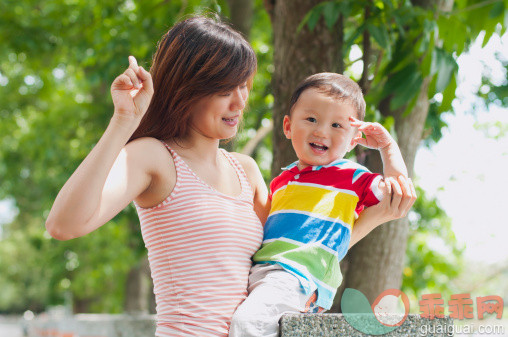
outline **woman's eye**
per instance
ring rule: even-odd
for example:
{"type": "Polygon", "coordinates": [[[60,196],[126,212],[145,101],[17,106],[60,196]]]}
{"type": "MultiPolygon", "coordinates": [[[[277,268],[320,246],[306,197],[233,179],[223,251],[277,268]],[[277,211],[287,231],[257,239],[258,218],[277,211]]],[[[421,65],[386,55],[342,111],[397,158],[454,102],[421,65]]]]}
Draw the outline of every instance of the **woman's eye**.
{"type": "Polygon", "coordinates": [[[333,123],[332,126],[334,128],[339,128],[342,126],[338,123],[333,123]]]}
{"type": "Polygon", "coordinates": [[[307,121],[315,123],[313,122],[316,122],[316,119],[312,117],[309,117],[305,119],[307,120],[307,121]]]}

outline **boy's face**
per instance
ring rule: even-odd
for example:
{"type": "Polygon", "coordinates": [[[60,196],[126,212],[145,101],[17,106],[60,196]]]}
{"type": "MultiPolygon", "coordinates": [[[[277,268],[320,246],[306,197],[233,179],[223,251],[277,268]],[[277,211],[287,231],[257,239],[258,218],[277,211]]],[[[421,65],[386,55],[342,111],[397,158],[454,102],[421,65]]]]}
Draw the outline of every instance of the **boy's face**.
{"type": "Polygon", "coordinates": [[[343,158],[346,153],[354,147],[352,140],[358,133],[357,129],[351,126],[349,117],[356,117],[357,113],[353,106],[346,101],[341,101],[313,87],[302,92],[291,113],[291,117],[285,115],[283,123],[284,133],[288,139],[291,139],[293,147],[299,159],[299,170],[309,166],[326,165],[338,159],[343,158]]]}

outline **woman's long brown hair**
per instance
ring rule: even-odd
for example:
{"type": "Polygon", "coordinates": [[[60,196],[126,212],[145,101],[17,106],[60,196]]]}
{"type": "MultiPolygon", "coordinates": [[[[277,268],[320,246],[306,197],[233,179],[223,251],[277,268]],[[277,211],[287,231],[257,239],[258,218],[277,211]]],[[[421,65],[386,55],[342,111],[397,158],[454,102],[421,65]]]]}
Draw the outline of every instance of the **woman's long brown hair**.
{"type": "Polygon", "coordinates": [[[162,140],[185,137],[188,131],[190,120],[190,107],[202,98],[212,94],[220,93],[229,91],[247,81],[250,85],[257,66],[257,62],[255,54],[249,43],[237,32],[227,25],[216,20],[204,17],[193,17],[178,23],[165,34],[158,45],[150,71],[154,86],[154,93],[150,104],[138,127],[131,137],[129,141],[142,137],[152,137],[162,140]]]}

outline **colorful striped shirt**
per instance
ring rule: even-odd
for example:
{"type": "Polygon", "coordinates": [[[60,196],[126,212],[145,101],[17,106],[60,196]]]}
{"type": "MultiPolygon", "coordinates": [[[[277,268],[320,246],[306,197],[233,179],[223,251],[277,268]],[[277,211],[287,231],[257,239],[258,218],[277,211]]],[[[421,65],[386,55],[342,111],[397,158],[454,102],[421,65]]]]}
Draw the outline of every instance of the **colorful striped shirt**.
{"type": "Polygon", "coordinates": [[[251,257],[260,246],[262,239],[262,225],[253,209],[253,192],[243,169],[237,160],[228,152],[221,150],[234,169],[241,184],[241,193],[234,197],[219,192],[200,179],[186,164],[179,155],[165,144],[173,158],[176,170],[176,184],[171,194],[157,206],[150,208],[143,208],[135,204],[139,215],[142,234],[148,254],[156,299],[157,321],[156,336],[227,336],[232,315],[247,295],[248,275],[252,263],[251,257]]]}
{"type": "Polygon", "coordinates": [[[356,217],[364,208],[378,203],[382,196],[382,192],[378,186],[382,176],[371,172],[361,165],[345,159],[341,159],[324,166],[309,166],[300,171],[296,162],[285,168],[283,172],[270,183],[270,196],[272,200],[270,213],[264,228],[264,237],[262,247],[252,258],[257,263],[276,263],[300,279],[303,290],[309,295],[317,290],[317,305],[327,310],[331,307],[336,291],[342,280],[339,263],[347,252],[351,235],[351,230],[356,217]]]}

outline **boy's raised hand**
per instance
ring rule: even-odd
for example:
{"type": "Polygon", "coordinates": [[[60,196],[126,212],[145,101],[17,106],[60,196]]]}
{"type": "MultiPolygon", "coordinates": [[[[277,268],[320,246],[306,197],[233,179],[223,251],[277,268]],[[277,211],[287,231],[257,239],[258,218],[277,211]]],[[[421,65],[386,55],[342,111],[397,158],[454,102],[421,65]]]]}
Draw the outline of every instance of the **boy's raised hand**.
{"type": "Polygon", "coordinates": [[[129,56],[129,65],[128,69],[114,80],[111,86],[111,93],[114,105],[114,116],[124,121],[129,122],[139,123],[150,103],[153,93],[153,85],[150,73],[142,67],[138,65],[134,56],[129,56]]]}
{"type": "Polygon", "coordinates": [[[359,144],[369,148],[376,149],[382,149],[395,142],[390,134],[381,124],[361,121],[353,117],[350,117],[351,126],[358,127],[358,131],[365,134],[366,138],[362,138],[361,134],[353,139],[354,144],[359,144]]]}

